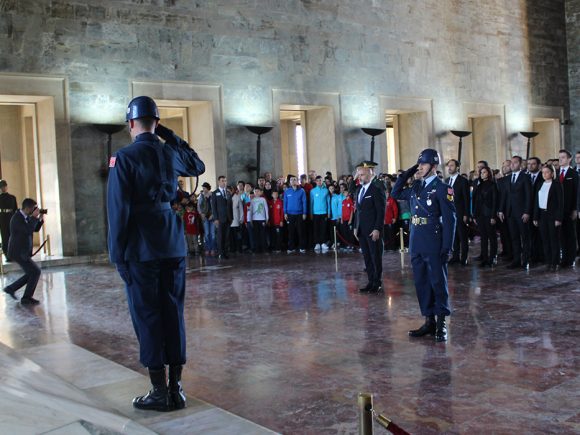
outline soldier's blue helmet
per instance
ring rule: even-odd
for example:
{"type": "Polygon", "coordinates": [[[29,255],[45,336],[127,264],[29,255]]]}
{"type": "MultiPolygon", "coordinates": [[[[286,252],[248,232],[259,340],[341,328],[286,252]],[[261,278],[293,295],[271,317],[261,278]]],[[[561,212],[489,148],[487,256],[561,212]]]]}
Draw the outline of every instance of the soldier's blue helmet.
{"type": "Polygon", "coordinates": [[[158,120],[160,119],[159,112],[158,108],[155,102],[152,98],[145,96],[140,96],[132,99],[128,106],[126,114],[126,121],[142,118],[154,118],[158,120]]]}
{"type": "Polygon", "coordinates": [[[424,149],[419,155],[418,159],[417,164],[425,163],[434,165],[435,164],[439,164],[440,162],[439,156],[437,151],[434,149],[424,149]]]}

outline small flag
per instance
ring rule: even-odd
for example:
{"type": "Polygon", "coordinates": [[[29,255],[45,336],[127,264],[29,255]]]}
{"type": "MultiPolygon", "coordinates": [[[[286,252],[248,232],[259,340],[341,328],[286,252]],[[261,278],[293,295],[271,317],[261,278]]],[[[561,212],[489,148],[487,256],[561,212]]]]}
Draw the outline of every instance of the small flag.
{"type": "Polygon", "coordinates": [[[114,168],[116,163],[116,157],[112,156],[114,157],[110,157],[109,166],[109,168],[114,168]]]}

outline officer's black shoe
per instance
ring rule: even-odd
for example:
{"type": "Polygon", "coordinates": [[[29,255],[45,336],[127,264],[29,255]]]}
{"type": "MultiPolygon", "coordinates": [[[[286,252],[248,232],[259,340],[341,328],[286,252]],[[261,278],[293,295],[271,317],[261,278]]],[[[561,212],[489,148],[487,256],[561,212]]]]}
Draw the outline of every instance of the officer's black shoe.
{"type": "Polygon", "coordinates": [[[528,263],[523,263],[522,265],[522,269],[527,270],[531,269],[530,268],[530,264],[528,263]]]}
{"type": "Polygon", "coordinates": [[[12,289],[8,287],[7,287],[2,290],[12,298],[12,299],[17,300],[19,299],[15,296],[15,290],[12,289]]]}
{"type": "Polygon", "coordinates": [[[169,366],[169,382],[168,384],[170,400],[171,400],[173,407],[176,410],[185,408],[186,404],[186,398],[181,385],[181,381],[182,365],[176,366],[169,366]]]}
{"type": "Polygon", "coordinates": [[[437,316],[436,328],[435,335],[435,341],[438,342],[442,342],[447,341],[447,331],[445,319],[445,316],[439,315],[441,316],[437,316]]]}
{"type": "Polygon", "coordinates": [[[468,260],[461,260],[460,263],[461,266],[463,267],[467,266],[468,262],[468,260]]]}
{"type": "Polygon", "coordinates": [[[460,262],[459,258],[452,257],[448,262],[448,265],[452,265],[460,262]]]}
{"type": "Polygon", "coordinates": [[[24,305],[36,305],[40,304],[40,301],[32,297],[22,297],[20,301],[21,304],[24,305]]]}
{"type": "Polygon", "coordinates": [[[166,373],[165,368],[156,370],[149,369],[149,374],[153,388],[149,393],[143,396],[138,396],[133,399],[133,407],[142,410],[152,410],[164,412],[170,411],[173,409],[168,392],[168,388],[166,382],[166,373]]]}
{"type": "Polygon", "coordinates": [[[371,283],[369,283],[364,287],[359,289],[359,292],[369,292],[373,287],[371,283]]]}
{"type": "Polygon", "coordinates": [[[422,337],[426,335],[434,335],[436,331],[436,325],[435,316],[427,316],[425,319],[425,323],[418,329],[409,331],[409,336],[414,337],[422,337]]]}
{"type": "Polygon", "coordinates": [[[383,289],[383,288],[382,284],[375,284],[367,291],[370,293],[378,293],[382,291],[383,289]]]}

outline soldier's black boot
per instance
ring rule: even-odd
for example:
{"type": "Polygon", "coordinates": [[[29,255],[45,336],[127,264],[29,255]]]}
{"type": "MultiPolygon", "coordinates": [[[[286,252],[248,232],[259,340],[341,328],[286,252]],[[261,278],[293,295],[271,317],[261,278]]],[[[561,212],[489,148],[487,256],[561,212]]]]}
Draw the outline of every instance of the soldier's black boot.
{"type": "Polygon", "coordinates": [[[153,389],[147,394],[143,396],[138,396],[133,399],[133,406],[138,409],[145,410],[152,410],[164,412],[172,410],[166,382],[166,373],[165,368],[156,370],[149,369],[149,374],[153,389]]]}
{"type": "Polygon", "coordinates": [[[422,337],[426,335],[434,335],[436,331],[436,325],[435,316],[425,316],[425,322],[420,328],[413,330],[409,330],[409,336],[414,337],[422,337]]]}
{"type": "Polygon", "coordinates": [[[435,339],[436,342],[442,342],[447,341],[447,331],[445,319],[445,316],[441,315],[440,314],[437,318],[436,326],[435,339]]]}
{"type": "Polygon", "coordinates": [[[169,395],[173,405],[173,409],[181,409],[185,408],[186,404],[186,398],[181,385],[181,381],[182,365],[176,366],[169,366],[169,395]]]}

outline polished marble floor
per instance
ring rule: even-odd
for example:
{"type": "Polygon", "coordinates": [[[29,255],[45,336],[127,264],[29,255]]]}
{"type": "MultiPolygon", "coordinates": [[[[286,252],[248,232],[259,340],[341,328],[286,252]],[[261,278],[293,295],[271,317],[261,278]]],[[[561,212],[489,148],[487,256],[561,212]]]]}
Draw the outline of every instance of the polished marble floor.
{"type": "MultiPolygon", "coordinates": [[[[408,258],[392,252],[384,256],[385,293],[374,295],[358,294],[358,287],[364,283],[360,253],[317,254],[298,255],[283,254],[239,257],[224,261],[192,259],[188,273],[186,307],[189,361],[183,376],[187,393],[272,430],[288,434],[349,434],[357,432],[356,398],[359,391],[375,394],[375,407],[413,434],[459,433],[463,434],[486,433],[580,433],[580,273],[574,269],[549,274],[539,270],[513,272],[499,266],[495,271],[470,266],[450,268],[449,278],[454,314],[450,322],[450,341],[440,345],[429,339],[408,339],[407,330],[421,323],[408,258]]],[[[44,270],[37,294],[42,304],[29,310],[8,298],[0,297],[0,342],[21,352],[67,342],[133,370],[140,370],[137,345],[128,315],[122,283],[113,268],[107,265],[93,265],[44,270]]],[[[18,276],[12,273],[3,278],[4,284],[18,276]]],[[[90,382],[108,375],[97,371],[90,382]]]]}

